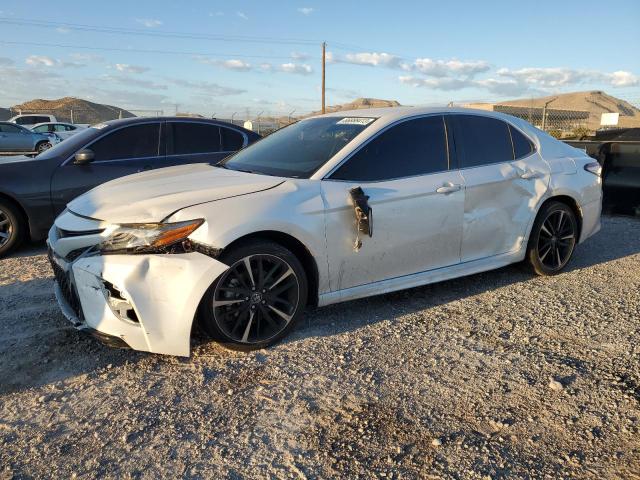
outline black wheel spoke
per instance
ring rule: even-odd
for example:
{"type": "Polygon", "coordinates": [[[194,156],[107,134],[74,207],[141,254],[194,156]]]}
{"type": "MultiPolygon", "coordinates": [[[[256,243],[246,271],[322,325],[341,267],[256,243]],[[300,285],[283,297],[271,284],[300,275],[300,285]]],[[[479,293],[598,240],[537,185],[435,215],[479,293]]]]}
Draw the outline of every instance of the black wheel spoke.
{"type": "Polygon", "coordinates": [[[550,213],[541,224],[539,233],[537,249],[538,257],[539,261],[546,267],[554,271],[559,270],[565,265],[570,257],[574,247],[576,239],[575,232],[575,222],[572,220],[571,215],[564,210],[557,210],[550,213]]]}
{"type": "Polygon", "coordinates": [[[257,343],[265,341],[280,333],[290,323],[298,307],[300,285],[297,276],[291,266],[284,260],[278,256],[266,254],[255,254],[243,258],[234,263],[220,279],[213,295],[213,314],[218,326],[226,336],[239,343],[257,343]]]}

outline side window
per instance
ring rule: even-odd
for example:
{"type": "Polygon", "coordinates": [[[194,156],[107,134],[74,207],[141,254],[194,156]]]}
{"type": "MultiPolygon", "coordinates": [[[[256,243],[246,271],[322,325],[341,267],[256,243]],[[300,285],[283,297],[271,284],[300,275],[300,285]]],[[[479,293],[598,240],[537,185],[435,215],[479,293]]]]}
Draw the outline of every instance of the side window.
{"type": "Polygon", "coordinates": [[[59,132],[64,132],[68,130],[66,126],[62,124],[54,124],[53,127],[54,131],[59,132]]]}
{"type": "Polygon", "coordinates": [[[149,124],[137,125],[126,127],[109,134],[87,147],[95,152],[95,161],[101,161],[123,159],[137,158],[158,156],[159,148],[159,139],[160,123],[151,123],[149,124]]]}
{"type": "Polygon", "coordinates": [[[190,122],[171,122],[173,133],[173,154],[188,154],[211,153],[221,151],[220,136],[220,126],[190,122]]]}
{"type": "Polygon", "coordinates": [[[513,147],[515,159],[523,158],[527,156],[533,152],[533,146],[529,140],[521,133],[516,129],[510,126],[509,127],[513,144],[513,147]]]}
{"type": "Polygon", "coordinates": [[[42,123],[49,122],[50,120],[50,118],[42,116],[38,117],[33,117],[33,119],[32,123],[42,123]]]}
{"type": "Polygon", "coordinates": [[[72,131],[76,130],[76,127],[72,125],[65,125],[64,127],[65,131],[72,131]]]}
{"type": "Polygon", "coordinates": [[[334,179],[356,181],[378,181],[439,172],[448,170],[448,158],[446,142],[446,133],[443,116],[431,116],[403,122],[382,133],[369,142],[337,170],[330,178],[334,179]]]}
{"type": "Polygon", "coordinates": [[[40,123],[38,122],[34,122],[32,121],[32,117],[20,117],[15,120],[15,123],[19,125],[31,124],[36,123],[40,123]]]}
{"type": "Polygon", "coordinates": [[[14,125],[6,124],[2,124],[0,127],[0,131],[1,131],[5,133],[20,133],[22,130],[18,127],[14,125]]]}
{"type": "Polygon", "coordinates": [[[461,163],[461,168],[468,168],[514,160],[513,150],[508,125],[504,122],[494,118],[477,115],[452,115],[452,120],[455,126],[455,137],[456,147],[461,163]]]}
{"type": "Polygon", "coordinates": [[[48,125],[42,125],[33,129],[33,131],[40,133],[44,133],[48,131],[48,125]]]}
{"type": "Polygon", "coordinates": [[[236,151],[241,149],[244,143],[244,136],[240,133],[234,130],[222,127],[221,126],[222,148],[223,151],[236,151]]]}

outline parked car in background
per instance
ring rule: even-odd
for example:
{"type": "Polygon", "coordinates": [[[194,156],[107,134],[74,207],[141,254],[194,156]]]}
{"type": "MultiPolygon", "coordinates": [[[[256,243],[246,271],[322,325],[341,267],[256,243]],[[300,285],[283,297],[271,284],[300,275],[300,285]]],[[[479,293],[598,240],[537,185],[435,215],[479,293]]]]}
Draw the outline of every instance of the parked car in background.
{"type": "Polygon", "coordinates": [[[52,122],[58,121],[54,115],[42,114],[23,114],[12,117],[8,121],[16,124],[25,126],[29,127],[39,123],[52,122]]]}
{"type": "Polygon", "coordinates": [[[88,127],[83,126],[60,122],[47,122],[45,123],[40,123],[32,126],[31,130],[38,133],[49,134],[54,134],[62,140],[64,140],[88,127]]]}
{"type": "MultiPolygon", "coordinates": [[[[260,136],[240,127],[223,122],[204,119],[171,118],[138,118],[140,117],[107,122],[87,128],[34,158],[22,157],[0,158],[0,256],[4,255],[26,238],[37,239],[44,238],[55,217],[64,209],[66,204],[79,195],[104,182],[138,172],[176,165],[201,162],[216,163],[232,153],[256,141],[260,136]]],[[[40,134],[9,123],[5,124],[26,131],[25,138],[29,135],[44,137],[40,134]]]]}
{"type": "Polygon", "coordinates": [[[216,165],[186,165],[111,181],[70,202],[49,232],[50,257],[56,278],[56,295],[65,315],[79,328],[133,349],[176,355],[189,355],[192,322],[198,313],[200,324],[212,337],[233,348],[252,349],[268,346],[288,334],[308,303],[321,306],[426,284],[497,268],[523,260],[539,275],[554,275],[564,270],[578,245],[599,230],[601,206],[600,165],[586,154],[557,140],[520,119],[495,112],[449,109],[404,108],[344,111],[306,119],[278,131],[216,165]]]}
{"type": "Polygon", "coordinates": [[[40,153],[46,150],[59,141],[49,137],[48,135],[32,131],[20,125],[8,122],[0,122],[0,153],[31,153],[35,152],[40,153]]]}

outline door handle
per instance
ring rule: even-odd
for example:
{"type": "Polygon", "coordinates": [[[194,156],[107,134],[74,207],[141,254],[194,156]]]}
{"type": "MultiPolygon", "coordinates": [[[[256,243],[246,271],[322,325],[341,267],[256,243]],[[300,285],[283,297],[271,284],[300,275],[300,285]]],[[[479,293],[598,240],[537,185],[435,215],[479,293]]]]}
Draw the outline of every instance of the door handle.
{"type": "Polygon", "coordinates": [[[530,170],[528,171],[523,172],[525,173],[520,174],[520,178],[528,180],[535,179],[542,177],[542,173],[530,170]]]}
{"type": "Polygon", "coordinates": [[[462,188],[460,184],[453,184],[449,182],[436,189],[436,193],[443,194],[447,194],[452,193],[458,191],[462,188]]]}

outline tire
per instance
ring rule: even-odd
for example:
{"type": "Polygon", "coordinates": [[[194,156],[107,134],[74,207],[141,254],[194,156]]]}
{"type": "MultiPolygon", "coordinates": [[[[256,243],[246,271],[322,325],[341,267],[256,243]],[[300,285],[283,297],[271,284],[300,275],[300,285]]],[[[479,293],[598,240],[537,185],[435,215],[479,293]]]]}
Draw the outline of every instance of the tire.
{"type": "Polygon", "coordinates": [[[39,142],[36,146],[36,150],[38,154],[39,154],[47,150],[52,147],[51,143],[46,141],[41,141],[43,142],[39,142]]]}
{"type": "Polygon", "coordinates": [[[20,213],[15,206],[8,202],[0,200],[0,258],[7,254],[20,244],[23,237],[24,228],[24,224],[20,213]]]}
{"type": "Polygon", "coordinates": [[[543,276],[548,276],[560,273],[569,262],[575,250],[579,233],[576,215],[570,207],[561,202],[551,201],[543,206],[537,216],[532,229],[527,246],[526,261],[534,273],[543,276]]]}
{"type": "Polygon", "coordinates": [[[277,243],[265,240],[254,240],[238,246],[223,254],[220,261],[230,266],[207,290],[200,305],[200,325],[207,334],[227,347],[234,350],[250,351],[267,347],[276,343],[291,331],[301,316],[306,305],[308,293],[308,283],[304,269],[296,256],[287,249],[277,243]]]}

